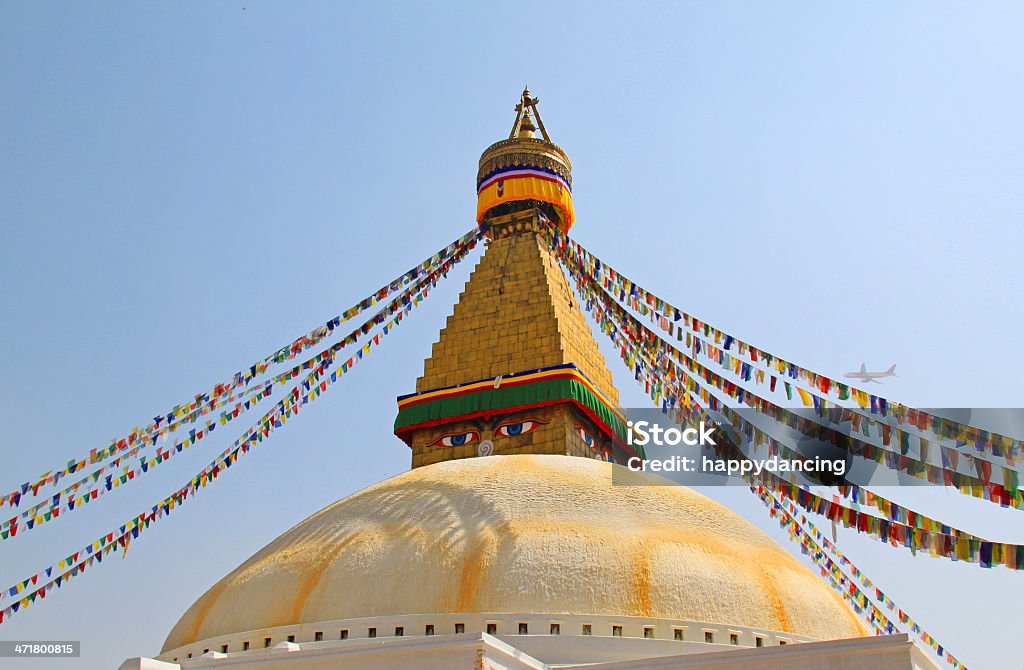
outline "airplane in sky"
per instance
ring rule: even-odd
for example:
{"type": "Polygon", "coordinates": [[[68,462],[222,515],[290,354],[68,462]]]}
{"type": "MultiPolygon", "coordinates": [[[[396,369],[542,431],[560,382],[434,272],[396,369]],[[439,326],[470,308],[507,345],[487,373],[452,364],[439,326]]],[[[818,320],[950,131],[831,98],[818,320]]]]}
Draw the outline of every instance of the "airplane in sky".
{"type": "Polygon", "coordinates": [[[866,370],[866,366],[863,362],[860,367],[859,371],[846,373],[843,377],[857,379],[864,383],[872,382],[879,383],[878,379],[886,377],[895,376],[895,369],[896,365],[894,364],[884,371],[871,372],[866,370]]]}

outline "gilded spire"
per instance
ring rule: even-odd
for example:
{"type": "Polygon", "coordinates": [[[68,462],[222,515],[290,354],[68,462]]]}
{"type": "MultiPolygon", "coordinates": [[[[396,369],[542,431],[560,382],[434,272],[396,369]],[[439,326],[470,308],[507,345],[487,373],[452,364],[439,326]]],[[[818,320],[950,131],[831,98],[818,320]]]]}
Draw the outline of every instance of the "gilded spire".
{"type": "Polygon", "coordinates": [[[612,377],[565,275],[547,239],[548,226],[555,224],[565,232],[572,223],[570,163],[564,151],[550,142],[536,109],[537,100],[524,88],[510,137],[489,147],[481,158],[478,180],[478,221],[488,234],[488,249],[471,275],[429,356],[414,393],[400,397],[395,431],[413,450],[413,467],[459,458],[517,453],[560,454],[620,461],[630,453],[622,438],[625,427],[612,377]],[[544,139],[533,136],[538,127],[544,139]]]}

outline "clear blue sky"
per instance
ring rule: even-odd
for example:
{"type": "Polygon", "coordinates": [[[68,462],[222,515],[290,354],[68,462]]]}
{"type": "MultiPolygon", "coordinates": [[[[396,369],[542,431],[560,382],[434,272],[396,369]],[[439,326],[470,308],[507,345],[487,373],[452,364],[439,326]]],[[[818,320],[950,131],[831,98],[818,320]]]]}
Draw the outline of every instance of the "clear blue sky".
{"type": "MultiPolygon", "coordinates": [[[[472,227],[476,160],[486,145],[506,135],[524,82],[539,96],[546,126],[573,159],[578,239],[653,290],[757,345],[828,374],[898,363],[901,376],[885,383],[887,395],[916,406],[1020,406],[1024,211],[1024,46],[1020,3],[729,4],[435,3],[368,8],[350,3],[269,3],[240,0],[230,3],[5,3],[0,6],[0,270],[3,349],[0,355],[0,488],[87,452],[306,331],[472,227]]],[[[330,502],[409,467],[409,450],[391,434],[395,395],[409,392],[471,266],[467,262],[356,372],[218,482],[150,531],[121,559],[106,562],[0,628],[0,639],[81,639],[85,652],[80,662],[33,661],[31,668],[113,669],[128,655],[155,655],[175,620],[202,591],[277,535],[330,502]]],[[[973,668],[1019,669],[1024,575],[919,557],[843,532],[841,545],[883,589],[973,668]]],[[[0,583],[34,572],[166,495],[234,437],[223,432],[99,504],[0,545],[0,583]]],[[[1024,517],[944,491],[893,492],[981,535],[1024,543],[1024,517]]],[[[717,489],[708,491],[791,547],[745,491],[717,489]]],[[[645,402],[619,363],[611,362],[627,405],[645,402]]]]}

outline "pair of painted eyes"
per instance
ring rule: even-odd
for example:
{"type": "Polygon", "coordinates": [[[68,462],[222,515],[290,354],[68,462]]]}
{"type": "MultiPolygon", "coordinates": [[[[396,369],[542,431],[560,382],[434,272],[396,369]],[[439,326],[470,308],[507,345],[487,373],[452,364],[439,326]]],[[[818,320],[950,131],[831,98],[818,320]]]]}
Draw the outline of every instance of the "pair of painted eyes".
{"type": "MultiPolygon", "coordinates": [[[[495,437],[513,437],[523,435],[548,422],[535,419],[528,419],[523,421],[506,423],[497,427],[494,432],[495,437]]],[[[427,446],[457,447],[473,443],[480,439],[480,433],[475,430],[448,434],[442,436],[427,446]]]]}
{"type": "Polygon", "coordinates": [[[576,425],[575,427],[578,434],[583,440],[586,445],[592,449],[596,449],[596,442],[591,434],[585,430],[585,428],[581,425],[576,425]]]}

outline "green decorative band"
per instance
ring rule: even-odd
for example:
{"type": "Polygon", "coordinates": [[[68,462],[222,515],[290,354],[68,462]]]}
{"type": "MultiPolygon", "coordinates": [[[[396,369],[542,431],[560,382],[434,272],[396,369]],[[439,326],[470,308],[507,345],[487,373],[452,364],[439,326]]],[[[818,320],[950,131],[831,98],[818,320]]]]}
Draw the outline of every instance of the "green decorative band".
{"type": "Polygon", "coordinates": [[[429,399],[419,403],[401,407],[395,423],[395,433],[402,438],[410,431],[460,420],[563,403],[573,404],[598,425],[611,437],[628,451],[639,451],[642,457],[642,450],[627,446],[627,428],[621,416],[612,410],[577,377],[569,371],[565,374],[522,384],[480,389],[464,393],[429,399]]]}

